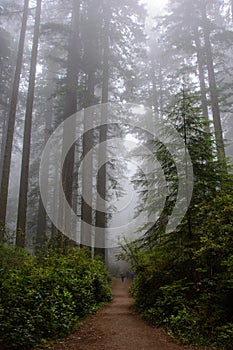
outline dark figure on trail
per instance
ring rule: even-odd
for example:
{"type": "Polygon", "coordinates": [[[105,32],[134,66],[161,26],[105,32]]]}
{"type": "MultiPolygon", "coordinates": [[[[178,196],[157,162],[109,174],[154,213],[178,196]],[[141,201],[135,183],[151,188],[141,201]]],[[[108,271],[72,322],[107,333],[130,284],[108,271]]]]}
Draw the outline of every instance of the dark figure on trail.
{"type": "Polygon", "coordinates": [[[131,280],[133,280],[135,275],[136,274],[132,271],[131,270],[130,275],[131,280]]]}
{"type": "Polygon", "coordinates": [[[124,282],[125,275],[124,272],[121,272],[120,275],[122,282],[124,282]]]}

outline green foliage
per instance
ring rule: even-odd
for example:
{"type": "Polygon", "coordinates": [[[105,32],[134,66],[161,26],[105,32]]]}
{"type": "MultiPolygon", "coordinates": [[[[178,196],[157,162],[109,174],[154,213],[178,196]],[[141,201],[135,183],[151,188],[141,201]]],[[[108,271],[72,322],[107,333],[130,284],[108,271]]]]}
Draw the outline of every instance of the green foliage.
{"type": "Polygon", "coordinates": [[[188,258],[182,257],[182,247],[173,246],[173,251],[168,239],[158,243],[151,249],[144,248],[138,251],[137,257],[133,256],[134,268],[136,275],[131,290],[136,302],[136,308],[152,323],[165,328],[169,334],[175,335],[185,344],[209,345],[213,348],[222,348],[233,343],[232,323],[233,319],[233,259],[232,244],[233,216],[229,215],[233,209],[233,199],[229,195],[225,195],[220,192],[211,203],[203,203],[199,213],[202,218],[202,225],[196,230],[200,237],[199,243],[194,245],[189,251],[188,258]]]}
{"type": "Polygon", "coordinates": [[[23,250],[16,250],[9,248],[1,247],[0,252],[1,265],[0,276],[1,299],[0,302],[0,347],[4,349],[30,349],[41,341],[55,337],[62,337],[69,333],[77,322],[81,318],[94,311],[103,303],[111,300],[111,295],[107,279],[107,274],[103,264],[99,259],[90,260],[89,251],[73,249],[69,251],[67,255],[56,252],[49,251],[44,257],[36,257],[32,258],[23,250]]]}
{"type": "Polygon", "coordinates": [[[132,288],[132,293],[136,300],[136,308],[151,322],[166,328],[170,334],[177,336],[185,343],[191,343],[221,347],[230,345],[233,341],[232,327],[233,317],[233,254],[232,250],[233,242],[233,197],[221,191],[211,202],[203,201],[197,210],[200,224],[193,233],[195,242],[191,240],[187,243],[183,241],[181,245],[176,244],[176,238],[171,236],[164,238],[149,250],[145,247],[135,256],[136,249],[131,248],[130,254],[133,259],[136,275],[132,288]],[[186,253],[187,247],[188,243],[190,247],[186,253]]]}
{"type": "MultiPolygon", "coordinates": [[[[223,177],[223,171],[216,157],[216,153],[213,139],[208,131],[209,127],[205,117],[202,116],[197,96],[182,88],[181,92],[175,96],[174,103],[167,112],[167,116],[163,121],[163,128],[164,138],[168,140],[172,139],[171,143],[174,148],[176,147],[177,139],[170,135],[170,125],[172,125],[182,139],[191,158],[194,182],[191,205],[187,214],[182,223],[182,230],[180,230],[179,238],[183,240],[187,236],[192,236],[194,227],[199,224],[196,212],[196,205],[204,199],[210,200],[215,196],[217,187],[219,186],[223,177]]],[[[144,179],[140,171],[134,181],[139,189],[142,201],[140,211],[146,211],[148,215],[156,213],[159,197],[156,191],[151,191],[148,193],[147,187],[150,186],[160,190],[166,197],[165,205],[161,216],[165,222],[172,213],[176,202],[179,190],[179,181],[183,181],[188,190],[190,178],[188,166],[186,172],[182,173],[183,178],[178,179],[177,164],[183,167],[185,160],[177,158],[176,160],[163,143],[157,140],[150,142],[150,148],[154,153],[148,158],[152,162],[156,160],[160,162],[166,182],[162,180],[159,172],[150,174],[144,179]]],[[[163,220],[160,218],[153,228],[147,232],[146,239],[149,241],[157,240],[158,236],[164,231],[165,226],[163,220]]],[[[184,195],[183,201],[187,200],[184,195]]]]}
{"type": "MultiPolygon", "coordinates": [[[[232,177],[216,159],[215,147],[206,129],[206,124],[195,104],[195,99],[184,93],[177,95],[177,101],[175,106],[169,114],[169,120],[182,136],[186,135],[185,139],[192,161],[194,173],[194,183],[193,196],[189,209],[180,226],[172,233],[166,235],[164,223],[160,220],[153,227],[135,246],[129,244],[125,249],[126,258],[131,259],[131,263],[136,274],[131,290],[135,300],[135,306],[150,322],[163,327],[171,334],[176,336],[185,344],[209,345],[213,348],[223,348],[229,346],[233,343],[232,325],[233,321],[233,206],[232,177]]],[[[170,182],[169,187],[176,187],[176,175],[170,154],[154,148],[164,172],[170,182]]],[[[174,192],[170,191],[163,215],[167,216],[172,205],[174,192]]],[[[145,191],[145,184],[139,180],[137,184],[145,191]]]]}

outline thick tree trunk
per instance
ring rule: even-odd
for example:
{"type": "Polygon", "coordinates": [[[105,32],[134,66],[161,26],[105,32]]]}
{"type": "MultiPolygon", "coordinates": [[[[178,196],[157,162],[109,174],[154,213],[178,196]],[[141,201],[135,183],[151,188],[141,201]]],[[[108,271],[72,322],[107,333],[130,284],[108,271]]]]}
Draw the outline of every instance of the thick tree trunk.
{"type": "Polygon", "coordinates": [[[95,226],[97,227],[97,231],[95,235],[95,254],[100,255],[105,262],[107,255],[106,238],[103,230],[98,235],[98,227],[103,229],[107,227],[107,221],[106,206],[104,202],[101,202],[106,200],[106,166],[107,150],[105,141],[107,141],[107,121],[108,107],[106,104],[108,103],[109,87],[109,29],[110,15],[105,8],[104,38],[103,47],[103,69],[102,92],[102,104],[103,104],[101,112],[101,124],[99,138],[99,164],[104,164],[98,168],[97,185],[97,192],[101,200],[99,201],[97,196],[96,215],[96,219],[95,226]]]}
{"type": "Polygon", "coordinates": [[[27,25],[28,11],[29,4],[29,0],[25,0],[24,5],[22,23],[19,42],[15,73],[11,98],[6,137],[6,143],[4,152],[3,163],[2,176],[0,190],[0,241],[4,241],[4,233],[6,222],[6,215],[8,194],[11,159],[13,140],[15,124],[16,110],[18,99],[18,95],[22,63],[24,47],[26,29],[27,25]]]}
{"type": "MultiPolygon", "coordinates": [[[[69,49],[68,54],[67,81],[66,79],[67,88],[67,92],[65,97],[64,120],[68,118],[77,112],[77,94],[78,68],[79,67],[78,63],[80,55],[79,48],[79,44],[80,30],[79,26],[80,18],[80,7],[81,1],[73,0],[72,10],[72,14],[71,33],[69,49]]],[[[69,151],[65,159],[63,168],[62,173],[62,180],[63,188],[67,201],[72,208],[73,179],[74,166],[75,154],[75,145],[73,145],[69,151]]],[[[72,125],[68,124],[68,127],[66,123],[63,132],[63,153],[65,148],[66,143],[70,138],[74,138],[76,134],[76,124],[72,125]]],[[[69,232],[69,238],[72,231],[72,225],[69,213],[63,208],[61,208],[63,217],[63,233],[69,232]]],[[[71,244],[71,241],[64,239],[64,245],[71,244]]],[[[75,233],[74,233],[73,241],[76,240],[75,233]]]]}
{"type": "Polygon", "coordinates": [[[31,140],[31,133],[32,117],[34,97],[35,83],[36,70],[39,38],[40,28],[41,6],[41,0],[37,0],[37,5],[36,10],[34,30],[33,43],[31,59],[30,68],[29,83],[27,99],[25,119],[24,130],[23,146],[22,157],[21,174],[20,181],[19,200],[18,205],[17,228],[16,233],[16,247],[24,247],[25,245],[26,224],[27,202],[28,187],[29,169],[30,158],[31,140]]]}
{"type": "MultiPolygon", "coordinates": [[[[83,156],[82,189],[81,218],[81,246],[92,247],[92,236],[93,214],[92,206],[93,194],[93,161],[92,157],[85,157],[89,151],[93,148],[93,118],[92,111],[89,109],[84,110],[84,125],[83,148],[83,156]],[[85,199],[90,203],[88,204],[85,199]]],[[[87,67],[87,73],[88,77],[87,84],[87,98],[85,107],[89,107],[95,104],[95,63],[94,59],[96,56],[96,46],[97,42],[95,25],[96,19],[96,2],[94,0],[88,4],[88,24],[89,30],[86,49],[87,67]]]]}
{"type": "MultiPolygon", "coordinates": [[[[93,148],[93,118],[92,111],[87,109],[88,110],[84,110],[84,124],[83,147],[83,158],[82,187],[82,192],[81,215],[81,245],[83,246],[92,247],[92,229],[93,219],[92,206],[87,203],[92,203],[93,193],[93,188],[92,190],[93,182],[93,161],[92,157],[86,157],[87,153],[93,148]]],[[[91,106],[94,102],[95,73],[91,67],[88,76],[88,103],[86,107],[91,106]]]]}
{"type": "Polygon", "coordinates": [[[210,34],[209,25],[206,12],[206,7],[204,3],[201,9],[202,13],[203,33],[204,33],[205,49],[207,62],[207,66],[209,82],[211,101],[215,134],[216,144],[219,161],[223,161],[225,157],[225,150],[224,145],[222,128],[220,115],[219,102],[214,67],[212,50],[210,38],[210,34]]]}

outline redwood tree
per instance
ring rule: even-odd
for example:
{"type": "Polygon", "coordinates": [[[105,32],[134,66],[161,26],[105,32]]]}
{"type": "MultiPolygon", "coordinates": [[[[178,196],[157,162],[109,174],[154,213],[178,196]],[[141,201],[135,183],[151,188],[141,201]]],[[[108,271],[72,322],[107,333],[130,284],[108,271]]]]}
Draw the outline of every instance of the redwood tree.
{"type": "Polygon", "coordinates": [[[3,162],[2,167],[3,165],[0,192],[0,241],[4,241],[4,233],[6,222],[6,216],[8,195],[9,181],[11,162],[12,149],[14,133],[16,113],[20,80],[22,65],[24,46],[27,23],[29,8],[29,0],[25,0],[24,3],[22,23],[20,34],[16,64],[15,72],[12,91],[8,120],[6,135],[6,142],[4,151],[3,162]]]}

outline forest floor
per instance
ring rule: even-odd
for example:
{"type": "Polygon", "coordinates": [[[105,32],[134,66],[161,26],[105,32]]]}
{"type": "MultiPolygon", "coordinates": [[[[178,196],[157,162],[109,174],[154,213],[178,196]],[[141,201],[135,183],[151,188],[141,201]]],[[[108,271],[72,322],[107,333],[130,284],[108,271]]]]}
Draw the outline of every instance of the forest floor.
{"type": "Polygon", "coordinates": [[[83,321],[82,327],[73,333],[64,340],[51,346],[49,349],[54,350],[62,350],[66,349],[75,350],[150,350],[178,350],[191,349],[177,344],[161,330],[148,325],[133,309],[133,299],[129,293],[130,282],[126,280],[122,283],[120,279],[115,279],[112,287],[113,299],[110,304],[100,310],[93,316],[89,317],[83,321]]]}

